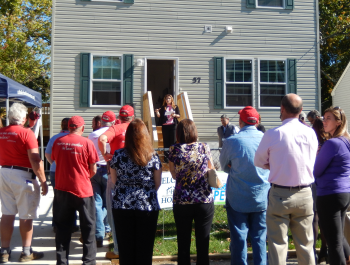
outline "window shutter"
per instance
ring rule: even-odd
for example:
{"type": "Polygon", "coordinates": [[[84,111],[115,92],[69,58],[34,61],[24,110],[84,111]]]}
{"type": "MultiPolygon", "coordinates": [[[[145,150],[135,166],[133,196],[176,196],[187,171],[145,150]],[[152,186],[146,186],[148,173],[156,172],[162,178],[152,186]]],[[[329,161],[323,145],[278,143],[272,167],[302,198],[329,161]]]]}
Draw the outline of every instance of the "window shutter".
{"type": "Polygon", "coordinates": [[[288,73],[288,93],[293,93],[297,94],[297,72],[296,63],[296,59],[287,59],[288,73]]]}
{"type": "Polygon", "coordinates": [[[80,92],[80,107],[89,107],[90,87],[90,53],[81,53],[81,64],[80,75],[81,79],[80,92]]]}
{"type": "Polygon", "coordinates": [[[285,9],[293,10],[294,8],[294,0],[284,0],[286,1],[285,5],[285,9]]]}
{"type": "Polygon", "coordinates": [[[256,0],[246,0],[246,7],[249,8],[256,8],[256,0]]]}
{"type": "Polygon", "coordinates": [[[214,109],[223,109],[224,107],[223,95],[224,95],[223,91],[224,87],[223,72],[224,74],[223,67],[223,62],[224,58],[222,57],[214,57],[214,109]]]}
{"type": "Polygon", "coordinates": [[[123,104],[126,105],[132,105],[133,103],[133,55],[131,54],[124,54],[123,57],[124,78],[123,79],[123,104]]]}
{"type": "Polygon", "coordinates": [[[127,4],[134,4],[134,0],[124,0],[124,3],[127,4]]]}

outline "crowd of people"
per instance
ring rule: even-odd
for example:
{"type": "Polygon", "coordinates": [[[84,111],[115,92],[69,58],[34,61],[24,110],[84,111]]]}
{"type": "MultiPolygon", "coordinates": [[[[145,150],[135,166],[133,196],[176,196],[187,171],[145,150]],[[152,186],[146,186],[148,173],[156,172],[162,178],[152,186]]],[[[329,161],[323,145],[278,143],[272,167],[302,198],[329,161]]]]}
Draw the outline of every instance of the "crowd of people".
{"type": "MultiPolygon", "coordinates": [[[[303,107],[301,98],[294,94],[287,94],[281,101],[281,126],[265,131],[260,115],[255,108],[248,106],[239,111],[239,127],[229,123],[229,117],[224,114],[221,118],[222,125],[218,129],[221,168],[228,173],[226,189],[226,207],[231,239],[231,264],[247,264],[247,238],[249,234],[253,251],[254,264],[266,264],[279,265],[286,264],[288,245],[288,228],[292,233],[299,265],[315,264],[323,259],[328,259],[330,264],[350,264],[350,248],[343,234],[345,213],[350,203],[350,137],[347,131],[347,120],[344,112],[338,107],[331,107],[325,111],[323,119],[317,110],[300,116],[303,107]],[[318,235],[318,224],[321,232],[322,246],[318,257],[314,246],[318,235]],[[266,252],[266,238],[268,242],[268,258],[266,252]],[[305,123],[308,118],[311,127],[305,123]]],[[[92,118],[93,131],[88,138],[83,137],[86,123],[80,115],[62,119],[60,133],[50,139],[45,155],[51,164],[50,177],[54,189],[53,216],[52,225],[55,232],[57,264],[68,264],[71,233],[77,230],[77,211],[79,215],[84,265],[96,264],[96,248],[103,246],[103,239],[112,232],[115,243],[115,254],[119,255],[120,264],[151,264],[159,210],[157,191],[161,185],[162,163],[153,148],[150,136],[146,126],[141,119],[135,119],[134,109],[126,104],[120,109],[118,118],[111,110],[92,118]]],[[[196,238],[197,264],[209,264],[209,243],[211,226],[214,214],[214,199],[212,188],[209,184],[207,171],[214,168],[209,145],[198,141],[198,132],[193,120],[184,119],[179,122],[180,113],[171,96],[166,94],[162,108],[154,110],[162,123],[164,138],[169,151],[166,155],[172,177],[176,181],[173,196],[173,210],[177,233],[178,264],[191,264],[190,253],[192,225],[194,220],[196,238]]],[[[20,263],[42,258],[44,253],[31,250],[33,226],[40,200],[40,185],[43,197],[48,191],[42,161],[39,155],[37,141],[32,130],[25,128],[27,108],[19,103],[13,103],[8,112],[10,125],[0,129],[0,143],[3,149],[0,155],[0,196],[2,209],[0,263],[7,263],[11,258],[10,242],[14,226],[15,214],[19,214],[23,250],[20,259],[20,263]]]]}

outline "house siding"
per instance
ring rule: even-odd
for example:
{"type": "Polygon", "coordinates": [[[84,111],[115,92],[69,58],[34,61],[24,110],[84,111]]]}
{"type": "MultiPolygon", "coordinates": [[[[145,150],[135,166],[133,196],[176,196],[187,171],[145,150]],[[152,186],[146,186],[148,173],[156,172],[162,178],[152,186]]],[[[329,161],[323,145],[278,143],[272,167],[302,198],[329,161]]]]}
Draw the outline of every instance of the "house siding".
{"type": "MultiPolygon", "coordinates": [[[[233,123],[238,124],[238,109],[214,109],[214,56],[254,58],[255,74],[253,106],[258,107],[258,59],[293,58],[297,59],[297,72],[298,94],[304,99],[304,111],[318,109],[318,98],[317,51],[318,45],[316,41],[317,27],[315,10],[317,2],[309,0],[303,1],[295,0],[294,10],[270,9],[246,9],[246,1],[220,1],[198,0],[184,1],[180,0],[158,1],[136,0],[133,5],[113,2],[90,2],[75,0],[54,0],[54,19],[52,65],[53,66],[51,100],[52,111],[51,134],[56,134],[60,129],[60,122],[62,118],[80,114],[87,122],[86,135],[91,132],[91,121],[94,116],[102,113],[109,108],[79,108],[80,73],[80,53],[97,53],[113,55],[134,54],[134,61],[150,56],[173,57],[179,58],[179,92],[187,91],[194,119],[198,128],[200,140],[217,139],[216,129],[220,124],[220,116],[227,113],[233,123]],[[233,26],[233,34],[225,34],[225,25],[233,26]],[[204,33],[204,25],[212,25],[212,33],[204,33]],[[192,77],[201,77],[200,83],[192,84],[192,77]]],[[[133,98],[137,117],[142,117],[142,96],[144,92],[144,67],[134,66],[133,98]]],[[[262,117],[262,123],[268,128],[280,125],[279,110],[258,109],[262,117]]]]}
{"type": "MultiPolygon", "coordinates": [[[[348,120],[350,116],[350,106],[349,102],[350,88],[350,67],[347,67],[346,71],[341,79],[337,85],[334,95],[332,96],[332,100],[333,106],[339,106],[344,111],[347,116],[348,120]]],[[[350,128],[349,122],[348,121],[348,131],[350,128]]]]}

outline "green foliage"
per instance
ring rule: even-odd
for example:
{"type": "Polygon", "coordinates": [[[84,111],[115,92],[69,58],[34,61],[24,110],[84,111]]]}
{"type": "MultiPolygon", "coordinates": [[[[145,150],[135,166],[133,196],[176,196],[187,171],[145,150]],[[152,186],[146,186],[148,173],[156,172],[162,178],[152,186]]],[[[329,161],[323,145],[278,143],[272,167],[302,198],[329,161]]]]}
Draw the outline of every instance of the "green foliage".
{"type": "Polygon", "coordinates": [[[322,70],[321,81],[322,93],[321,95],[323,104],[322,108],[323,110],[331,105],[331,94],[332,90],[345,69],[350,60],[350,0],[319,0],[320,22],[320,39],[321,61],[321,72],[322,70]]]}
{"type": "Polygon", "coordinates": [[[42,93],[44,102],[49,98],[50,88],[50,57],[52,0],[0,0],[0,73],[13,79],[16,81],[42,93]]]}

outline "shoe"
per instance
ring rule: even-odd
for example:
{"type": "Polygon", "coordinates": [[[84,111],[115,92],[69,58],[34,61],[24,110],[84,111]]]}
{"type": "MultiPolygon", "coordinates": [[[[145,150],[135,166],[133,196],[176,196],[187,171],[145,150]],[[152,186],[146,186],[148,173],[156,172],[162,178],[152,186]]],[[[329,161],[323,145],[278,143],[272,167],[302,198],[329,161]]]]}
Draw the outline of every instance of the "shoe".
{"type": "Polygon", "coordinates": [[[24,254],[24,252],[21,253],[19,260],[19,262],[26,262],[34,260],[36,260],[40,259],[44,257],[44,253],[42,252],[36,252],[34,251],[29,255],[28,256],[24,254]]]}
{"type": "Polygon", "coordinates": [[[109,240],[112,235],[112,232],[106,232],[105,235],[105,239],[108,239],[109,240]]]}
{"type": "Polygon", "coordinates": [[[9,260],[11,255],[11,251],[8,253],[0,253],[0,263],[7,263],[9,260]]]}
{"type": "Polygon", "coordinates": [[[83,240],[82,236],[80,236],[79,240],[83,245],[83,240]]]}
{"type": "Polygon", "coordinates": [[[105,254],[106,259],[111,259],[109,260],[114,259],[119,259],[119,255],[115,254],[113,253],[115,252],[110,251],[106,252],[106,256],[105,254]]]}
{"type": "Polygon", "coordinates": [[[103,247],[103,240],[96,240],[96,244],[97,248],[99,248],[103,247]]]}
{"type": "Polygon", "coordinates": [[[324,261],[326,261],[328,264],[328,249],[327,247],[323,247],[322,249],[321,247],[319,254],[318,253],[318,258],[317,262],[320,263],[324,261]]]}

